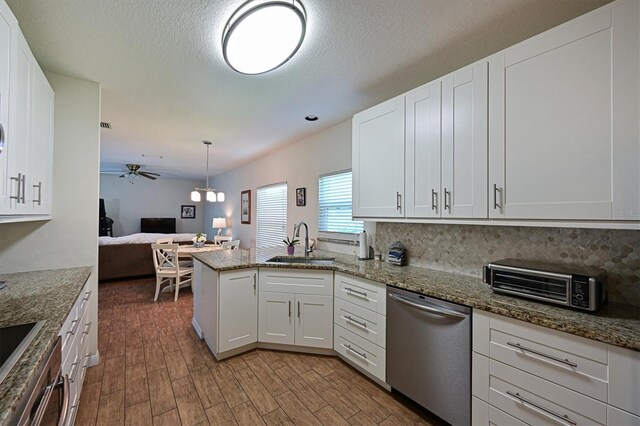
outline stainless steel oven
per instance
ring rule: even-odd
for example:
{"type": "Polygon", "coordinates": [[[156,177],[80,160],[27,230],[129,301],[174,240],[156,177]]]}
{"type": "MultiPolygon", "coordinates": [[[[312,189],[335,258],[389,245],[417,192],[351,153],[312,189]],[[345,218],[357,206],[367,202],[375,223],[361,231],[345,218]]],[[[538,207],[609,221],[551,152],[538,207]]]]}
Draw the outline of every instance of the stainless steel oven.
{"type": "Polygon", "coordinates": [[[61,375],[61,340],[59,336],[53,349],[31,385],[29,390],[21,402],[19,408],[10,424],[35,426],[39,425],[46,426],[52,425],[59,426],[64,426],[67,420],[67,415],[69,411],[69,378],[65,375],[61,375]]]}

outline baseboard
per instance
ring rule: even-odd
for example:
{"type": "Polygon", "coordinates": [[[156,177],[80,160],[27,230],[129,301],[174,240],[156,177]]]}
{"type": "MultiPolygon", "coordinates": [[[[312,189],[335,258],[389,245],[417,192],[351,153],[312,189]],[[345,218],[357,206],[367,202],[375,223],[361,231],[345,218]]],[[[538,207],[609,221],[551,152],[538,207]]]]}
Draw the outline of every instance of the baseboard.
{"type": "Polygon", "coordinates": [[[342,360],[377,384],[382,387],[388,391],[391,391],[391,387],[388,384],[377,377],[371,374],[367,371],[362,368],[349,359],[336,352],[335,354],[342,360]]]}
{"type": "Polygon", "coordinates": [[[195,316],[192,320],[192,326],[194,330],[200,339],[203,339],[204,337],[203,332],[201,328],[195,318],[195,316]]]}
{"type": "Polygon", "coordinates": [[[337,352],[331,348],[318,348],[312,347],[281,344],[258,342],[257,347],[261,349],[278,350],[292,352],[313,354],[326,355],[336,356],[337,352]]]}
{"type": "Polygon", "coordinates": [[[91,367],[97,365],[99,362],[99,350],[96,350],[96,353],[91,355],[89,362],[88,367],[91,367]]]}

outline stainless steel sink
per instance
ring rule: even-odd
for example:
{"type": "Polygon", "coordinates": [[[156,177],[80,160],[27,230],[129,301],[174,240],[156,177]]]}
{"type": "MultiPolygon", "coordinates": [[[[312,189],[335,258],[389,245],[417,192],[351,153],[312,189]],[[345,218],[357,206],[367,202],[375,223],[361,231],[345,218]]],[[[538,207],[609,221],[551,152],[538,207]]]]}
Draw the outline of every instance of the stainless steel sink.
{"type": "Polygon", "coordinates": [[[272,263],[295,264],[323,265],[332,265],[336,258],[328,258],[306,257],[292,257],[280,256],[276,256],[267,260],[266,263],[272,263]]]}

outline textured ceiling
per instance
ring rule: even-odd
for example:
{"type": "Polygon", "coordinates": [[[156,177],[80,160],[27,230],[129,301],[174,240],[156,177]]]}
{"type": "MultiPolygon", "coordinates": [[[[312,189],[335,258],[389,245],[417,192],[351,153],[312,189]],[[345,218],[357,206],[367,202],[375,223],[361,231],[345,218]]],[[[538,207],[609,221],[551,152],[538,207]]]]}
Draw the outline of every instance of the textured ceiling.
{"type": "Polygon", "coordinates": [[[203,178],[205,167],[203,139],[213,140],[211,174],[217,174],[349,118],[359,111],[605,4],[608,0],[302,0],[308,12],[308,34],[299,52],[285,66],[265,75],[247,76],[233,72],[222,59],[220,41],[224,24],[241,0],[6,0],[17,17],[34,54],[44,69],[99,82],[102,86],[102,120],[112,123],[112,130],[102,130],[102,170],[133,162],[145,165],[145,169],[176,177],[203,178]],[[303,119],[309,113],[321,118],[312,124],[303,119]],[[165,158],[142,157],[143,153],[165,158]]]}

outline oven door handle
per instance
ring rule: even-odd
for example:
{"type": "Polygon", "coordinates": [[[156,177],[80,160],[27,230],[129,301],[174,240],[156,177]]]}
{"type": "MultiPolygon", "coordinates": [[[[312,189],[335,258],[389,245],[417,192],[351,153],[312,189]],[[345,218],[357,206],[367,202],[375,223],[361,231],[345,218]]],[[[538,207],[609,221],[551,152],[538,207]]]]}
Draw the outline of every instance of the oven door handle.
{"type": "Polygon", "coordinates": [[[64,426],[66,423],[68,415],[70,399],[70,382],[68,376],[66,374],[61,377],[55,387],[62,386],[64,395],[63,398],[63,403],[62,405],[60,419],[57,426],[64,426]]]}

